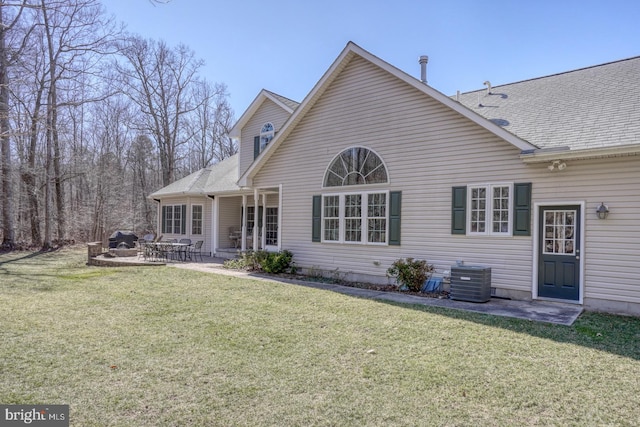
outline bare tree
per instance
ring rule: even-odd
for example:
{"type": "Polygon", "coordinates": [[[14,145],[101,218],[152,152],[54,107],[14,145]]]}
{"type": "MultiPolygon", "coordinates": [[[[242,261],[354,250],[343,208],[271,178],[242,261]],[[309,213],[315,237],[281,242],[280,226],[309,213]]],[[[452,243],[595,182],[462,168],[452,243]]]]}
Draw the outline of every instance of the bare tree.
{"type": "Polygon", "coordinates": [[[2,166],[1,170],[2,180],[2,205],[3,233],[2,248],[13,249],[15,242],[15,225],[13,195],[13,186],[11,182],[12,166],[10,143],[9,96],[9,65],[14,59],[8,56],[18,56],[28,36],[25,36],[19,46],[13,46],[11,55],[7,47],[7,33],[13,29],[19,21],[26,4],[26,0],[20,3],[8,4],[4,0],[0,0],[0,139],[2,166]],[[6,16],[5,11],[7,6],[13,6],[17,10],[12,17],[6,16]],[[6,25],[5,19],[10,19],[6,25]]]}
{"type": "Polygon", "coordinates": [[[123,89],[139,107],[145,118],[145,122],[139,127],[140,132],[152,135],[160,156],[163,185],[167,185],[174,181],[179,151],[187,142],[181,135],[187,115],[198,107],[193,97],[191,87],[198,82],[198,71],[204,63],[196,58],[194,52],[184,45],[180,45],[173,49],[169,48],[164,42],[157,42],[133,36],[122,46],[121,53],[127,61],[123,64],[117,62],[116,66],[122,76],[123,89]]]}
{"type": "MultiPolygon", "coordinates": [[[[99,0],[0,0],[0,116],[1,226],[5,247],[25,238],[45,250],[68,238],[102,239],[115,228],[128,228],[140,231],[153,228],[155,204],[147,198],[148,194],[195,168],[205,167],[235,153],[237,149],[227,136],[233,117],[225,85],[205,82],[198,73],[203,64],[187,46],[168,47],[165,43],[133,37],[121,40],[119,34],[104,17],[99,0]],[[118,50],[120,63],[113,67],[113,59],[104,59],[118,50]],[[105,68],[113,73],[107,77],[105,68]]],[[[162,1],[148,0],[157,5],[162,1]]]]}
{"type": "Polygon", "coordinates": [[[233,123],[233,112],[228,101],[228,95],[226,85],[222,84],[211,85],[208,81],[203,81],[194,86],[194,97],[197,101],[197,107],[191,116],[187,124],[187,129],[191,144],[190,169],[201,169],[229,157],[237,152],[237,148],[228,135],[233,123]]]}
{"type": "Polygon", "coordinates": [[[62,151],[59,130],[59,108],[64,104],[59,98],[58,90],[64,80],[72,81],[79,76],[89,74],[98,59],[92,59],[108,52],[115,32],[112,22],[104,18],[103,6],[96,0],[57,0],[40,0],[40,10],[44,32],[48,64],[48,85],[46,123],[46,146],[45,215],[45,231],[43,249],[51,248],[52,232],[52,203],[55,199],[58,239],[63,240],[67,238],[67,214],[63,182],[65,178],[62,168],[62,151]]]}

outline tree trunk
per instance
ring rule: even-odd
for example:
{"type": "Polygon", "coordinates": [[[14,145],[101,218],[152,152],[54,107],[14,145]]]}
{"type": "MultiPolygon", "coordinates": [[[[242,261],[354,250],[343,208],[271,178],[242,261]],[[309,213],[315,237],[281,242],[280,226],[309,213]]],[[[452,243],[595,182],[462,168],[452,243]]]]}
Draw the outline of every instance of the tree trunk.
{"type": "Polygon", "coordinates": [[[2,6],[0,3],[0,139],[2,162],[2,205],[3,233],[2,248],[13,249],[15,242],[15,228],[13,198],[13,188],[11,180],[11,163],[9,111],[8,66],[5,37],[7,28],[4,24],[2,6]]]}

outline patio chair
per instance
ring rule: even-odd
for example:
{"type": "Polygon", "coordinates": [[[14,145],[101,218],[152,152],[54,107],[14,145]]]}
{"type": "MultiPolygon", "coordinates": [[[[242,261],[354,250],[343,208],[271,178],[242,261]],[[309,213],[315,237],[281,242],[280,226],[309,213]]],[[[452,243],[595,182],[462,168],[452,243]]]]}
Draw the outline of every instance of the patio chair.
{"type": "Polygon", "coordinates": [[[229,239],[236,249],[240,246],[242,233],[237,227],[236,227],[229,227],[229,239]]]}
{"type": "Polygon", "coordinates": [[[189,249],[191,245],[191,239],[186,238],[182,238],[177,242],[185,246],[182,246],[174,247],[174,252],[180,260],[186,261],[188,255],[190,255],[189,253],[189,249]]]}
{"type": "Polygon", "coordinates": [[[143,246],[143,256],[146,261],[158,261],[162,259],[164,255],[156,244],[156,242],[150,241],[152,242],[146,241],[143,246]]]}
{"type": "Polygon", "coordinates": [[[190,260],[191,258],[195,259],[199,254],[200,258],[200,261],[203,261],[202,254],[201,250],[204,242],[201,240],[197,241],[196,241],[194,245],[189,248],[189,256],[190,260]]]}
{"type": "Polygon", "coordinates": [[[137,251],[137,255],[138,259],[142,256],[143,257],[145,256],[145,252],[146,248],[145,249],[146,239],[142,238],[140,239],[138,239],[136,247],[137,251]]]}
{"type": "Polygon", "coordinates": [[[163,252],[163,256],[167,261],[170,259],[176,260],[176,249],[173,245],[173,244],[178,242],[178,240],[174,238],[175,239],[166,239],[161,242],[166,244],[158,246],[160,247],[162,252],[163,252]]]}

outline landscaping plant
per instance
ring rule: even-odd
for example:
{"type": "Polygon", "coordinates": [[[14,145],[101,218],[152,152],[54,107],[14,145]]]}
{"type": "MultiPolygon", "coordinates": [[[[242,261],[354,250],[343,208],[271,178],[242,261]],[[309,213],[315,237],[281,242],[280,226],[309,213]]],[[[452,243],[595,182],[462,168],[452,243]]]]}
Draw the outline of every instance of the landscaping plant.
{"type": "Polygon", "coordinates": [[[397,283],[401,288],[405,287],[410,291],[418,292],[434,270],[433,265],[429,265],[426,260],[418,260],[410,257],[405,259],[398,259],[388,268],[387,273],[390,277],[395,277],[397,283]]]}
{"type": "Polygon", "coordinates": [[[241,269],[251,271],[261,271],[272,274],[284,273],[290,271],[292,267],[292,262],[293,256],[292,252],[285,250],[277,252],[262,251],[245,252],[240,259],[234,260],[228,260],[224,262],[224,267],[232,269],[241,269]]]}

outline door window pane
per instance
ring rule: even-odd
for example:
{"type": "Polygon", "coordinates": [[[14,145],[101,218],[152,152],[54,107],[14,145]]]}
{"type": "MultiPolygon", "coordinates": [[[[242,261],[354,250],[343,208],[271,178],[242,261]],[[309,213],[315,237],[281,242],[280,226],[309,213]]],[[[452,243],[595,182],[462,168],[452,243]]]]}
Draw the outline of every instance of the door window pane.
{"type": "Polygon", "coordinates": [[[546,254],[576,255],[575,234],[575,220],[578,213],[574,210],[546,210],[544,218],[544,245],[543,252],[546,254]]]}

